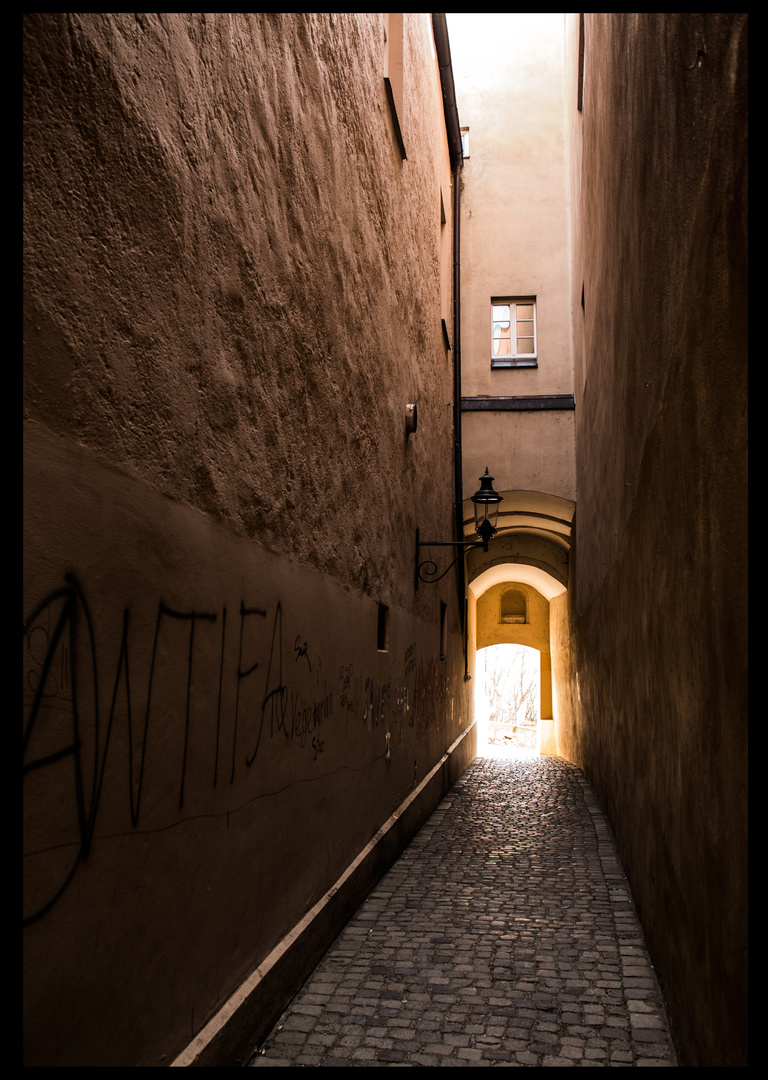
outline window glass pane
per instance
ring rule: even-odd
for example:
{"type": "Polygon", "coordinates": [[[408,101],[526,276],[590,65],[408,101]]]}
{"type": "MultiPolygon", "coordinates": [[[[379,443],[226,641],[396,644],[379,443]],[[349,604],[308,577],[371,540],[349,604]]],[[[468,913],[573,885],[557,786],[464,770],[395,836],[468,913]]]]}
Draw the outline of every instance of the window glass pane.
{"type": "Polygon", "coordinates": [[[510,304],[492,304],[492,356],[510,356],[512,352],[512,341],[513,333],[511,325],[510,304]]]}
{"type": "Polygon", "coordinates": [[[530,354],[534,354],[534,337],[533,304],[517,304],[516,309],[517,320],[516,327],[516,354],[530,354]]]}
{"type": "Polygon", "coordinates": [[[495,328],[493,344],[493,356],[502,356],[511,355],[511,336],[508,328],[502,333],[499,328],[495,328]],[[498,334],[495,330],[499,330],[498,334]]]}

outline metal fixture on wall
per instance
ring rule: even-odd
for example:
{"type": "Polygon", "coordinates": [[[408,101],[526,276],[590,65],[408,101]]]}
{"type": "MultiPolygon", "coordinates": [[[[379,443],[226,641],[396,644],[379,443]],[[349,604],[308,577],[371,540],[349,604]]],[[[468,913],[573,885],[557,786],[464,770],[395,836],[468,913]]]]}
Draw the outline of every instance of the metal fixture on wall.
{"type": "Polygon", "coordinates": [[[493,479],[487,467],[484,476],[480,478],[480,489],[471,497],[474,504],[476,533],[481,538],[476,541],[420,541],[420,532],[416,529],[416,553],[415,588],[418,589],[419,582],[432,583],[439,581],[469,549],[480,547],[487,552],[489,542],[496,532],[496,524],[499,504],[503,499],[493,488],[493,479]],[[444,546],[462,549],[454,560],[439,575],[437,564],[432,560],[424,560],[420,562],[420,549],[427,546],[444,546]]]}

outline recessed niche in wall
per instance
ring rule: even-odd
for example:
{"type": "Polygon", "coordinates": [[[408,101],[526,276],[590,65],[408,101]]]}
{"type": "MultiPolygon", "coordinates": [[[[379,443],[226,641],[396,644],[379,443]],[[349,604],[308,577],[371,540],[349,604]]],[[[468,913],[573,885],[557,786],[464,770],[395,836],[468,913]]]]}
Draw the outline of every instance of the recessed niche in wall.
{"type": "Polygon", "coordinates": [[[507,624],[513,623],[524,624],[528,622],[527,613],[527,595],[522,589],[512,588],[504,591],[501,596],[500,605],[500,623],[507,624]]]}
{"type": "Polygon", "coordinates": [[[389,625],[389,611],[388,606],[380,603],[378,607],[377,636],[377,650],[380,652],[388,652],[389,625]]]}

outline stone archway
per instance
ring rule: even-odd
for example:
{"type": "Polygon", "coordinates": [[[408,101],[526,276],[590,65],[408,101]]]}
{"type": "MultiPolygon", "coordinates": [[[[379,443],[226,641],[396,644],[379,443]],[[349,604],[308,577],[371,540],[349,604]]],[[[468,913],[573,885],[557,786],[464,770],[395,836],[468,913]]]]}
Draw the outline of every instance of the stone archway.
{"type": "MultiPolygon", "coordinates": [[[[539,730],[540,753],[555,754],[555,740],[550,633],[550,601],[566,592],[568,580],[568,563],[575,503],[544,491],[503,491],[497,534],[486,553],[478,547],[467,554],[467,578],[470,601],[469,629],[472,654],[487,645],[507,643],[531,646],[539,651],[541,683],[539,730]],[[502,601],[506,595],[508,602],[504,610],[502,601]]],[[[471,540],[475,513],[470,499],[464,502],[464,530],[467,538],[471,540]]]]}

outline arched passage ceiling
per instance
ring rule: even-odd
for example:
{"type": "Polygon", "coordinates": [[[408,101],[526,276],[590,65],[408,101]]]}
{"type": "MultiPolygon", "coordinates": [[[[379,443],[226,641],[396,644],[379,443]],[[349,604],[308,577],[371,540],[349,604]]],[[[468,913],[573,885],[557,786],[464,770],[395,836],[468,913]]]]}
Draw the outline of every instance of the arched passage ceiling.
{"type": "MultiPolygon", "coordinates": [[[[548,493],[516,490],[498,492],[502,496],[497,523],[498,533],[491,542],[487,554],[480,547],[470,550],[467,557],[469,586],[476,598],[494,585],[504,581],[515,580],[532,586],[549,600],[567,590],[568,560],[575,503],[548,493]]],[[[476,538],[474,527],[474,505],[469,498],[463,505],[463,522],[464,534],[468,541],[476,538]]]]}

